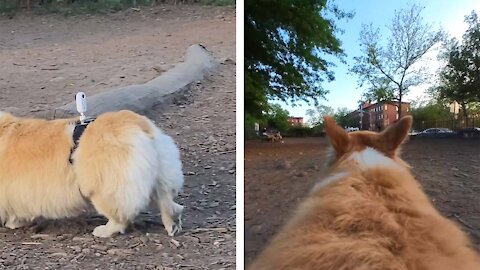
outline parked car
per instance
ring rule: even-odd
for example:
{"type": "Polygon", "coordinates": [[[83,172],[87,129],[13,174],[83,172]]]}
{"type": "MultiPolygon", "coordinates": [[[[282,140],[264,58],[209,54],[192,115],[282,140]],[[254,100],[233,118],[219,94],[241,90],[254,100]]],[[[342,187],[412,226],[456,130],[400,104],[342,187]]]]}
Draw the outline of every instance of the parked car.
{"type": "Polygon", "coordinates": [[[465,128],[458,131],[458,135],[463,138],[473,138],[475,137],[480,138],[480,127],[468,127],[470,128],[465,128]]]}
{"type": "Polygon", "coordinates": [[[413,136],[418,137],[438,138],[446,138],[455,137],[456,135],[456,133],[451,130],[447,128],[429,128],[413,136]]]}
{"type": "Polygon", "coordinates": [[[359,131],[359,128],[357,127],[348,127],[344,129],[348,132],[359,131]]]}
{"type": "Polygon", "coordinates": [[[411,136],[416,136],[419,132],[413,129],[411,130],[410,130],[408,134],[411,136]]]}

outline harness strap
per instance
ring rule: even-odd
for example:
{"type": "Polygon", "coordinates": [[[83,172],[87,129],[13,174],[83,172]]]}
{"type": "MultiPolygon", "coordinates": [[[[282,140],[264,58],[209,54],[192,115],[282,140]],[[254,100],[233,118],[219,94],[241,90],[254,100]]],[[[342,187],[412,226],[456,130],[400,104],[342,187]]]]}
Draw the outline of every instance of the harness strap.
{"type": "Polygon", "coordinates": [[[95,120],[95,118],[90,118],[83,121],[85,122],[83,124],[81,121],[77,121],[75,124],[75,126],[72,137],[73,137],[73,146],[72,146],[69,158],[69,161],[72,165],[73,163],[72,155],[77,148],[79,143],[79,140],[81,136],[89,124],[95,120]]]}

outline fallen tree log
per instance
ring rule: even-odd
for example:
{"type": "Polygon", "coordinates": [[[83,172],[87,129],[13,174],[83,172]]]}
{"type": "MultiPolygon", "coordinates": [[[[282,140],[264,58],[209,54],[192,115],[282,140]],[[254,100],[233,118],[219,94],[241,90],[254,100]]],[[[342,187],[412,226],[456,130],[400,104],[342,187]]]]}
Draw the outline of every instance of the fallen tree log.
{"type": "MultiPolygon", "coordinates": [[[[127,109],[140,113],[144,113],[155,106],[167,105],[171,104],[176,96],[181,95],[182,90],[184,90],[192,83],[199,81],[207,74],[213,71],[217,64],[211,53],[205,49],[202,45],[192,45],[187,48],[185,58],[183,62],[179,63],[173,68],[165,72],[156,78],[143,84],[133,85],[117,88],[110,89],[104,92],[88,97],[88,107],[87,116],[94,117],[105,112],[127,109]]],[[[66,118],[78,115],[76,108],[75,100],[69,103],[53,110],[47,111],[44,118],[51,119],[62,118],[66,118]]]]}

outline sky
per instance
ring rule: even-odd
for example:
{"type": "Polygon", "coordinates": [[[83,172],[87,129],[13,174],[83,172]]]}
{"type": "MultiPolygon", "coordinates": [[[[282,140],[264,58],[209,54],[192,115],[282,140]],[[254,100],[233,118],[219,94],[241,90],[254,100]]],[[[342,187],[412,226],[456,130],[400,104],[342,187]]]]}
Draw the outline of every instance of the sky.
{"type": "MultiPolygon", "coordinates": [[[[359,36],[362,25],[371,23],[379,27],[383,37],[387,37],[389,32],[385,26],[389,25],[394,15],[394,11],[406,8],[412,4],[419,4],[426,8],[421,12],[425,22],[433,25],[433,29],[443,28],[450,36],[460,39],[468,26],[464,21],[464,16],[469,15],[473,9],[480,14],[480,0],[425,0],[421,1],[401,0],[334,0],[338,7],[345,11],[354,11],[355,15],[352,19],[337,21],[337,26],[344,30],[344,34],[336,34],[342,43],[342,47],[347,55],[345,65],[336,60],[337,66],[332,68],[335,74],[335,81],[323,84],[324,88],[330,91],[326,96],[325,100],[320,103],[335,108],[346,107],[352,110],[356,108],[364,90],[358,87],[356,75],[350,74],[348,70],[354,64],[353,56],[361,56],[359,44],[359,36]]],[[[273,101],[289,111],[291,116],[306,117],[306,110],[314,107],[303,102],[298,102],[295,106],[279,101],[273,101]]],[[[434,77],[423,85],[410,88],[410,93],[405,97],[406,101],[418,100],[422,98],[425,90],[434,83],[434,77]]],[[[423,64],[429,67],[431,72],[435,72],[441,65],[436,56],[438,50],[427,54],[423,64]]]]}

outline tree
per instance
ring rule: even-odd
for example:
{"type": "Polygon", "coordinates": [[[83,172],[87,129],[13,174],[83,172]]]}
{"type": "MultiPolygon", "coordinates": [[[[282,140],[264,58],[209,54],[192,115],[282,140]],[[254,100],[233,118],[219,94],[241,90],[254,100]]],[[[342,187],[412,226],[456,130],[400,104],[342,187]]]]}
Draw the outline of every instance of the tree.
{"type": "Polygon", "coordinates": [[[421,123],[422,121],[426,121],[443,120],[451,118],[451,114],[448,106],[436,100],[432,100],[426,103],[418,105],[420,106],[410,108],[412,116],[416,123],[421,123]]]}
{"type": "Polygon", "coordinates": [[[309,118],[308,123],[312,126],[322,126],[323,124],[324,116],[330,116],[334,115],[334,110],[333,108],[326,105],[320,104],[319,104],[313,109],[309,109],[306,111],[306,115],[310,117],[309,118]]]}
{"type": "Polygon", "coordinates": [[[348,126],[349,122],[350,122],[347,116],[347,115],[352,111],[345,107],[340,107],[342,108],[337,108],[337,109],[333,116],[338,125],[342,126],[343,127],[348,126]]]}
{"type": "Polygon", "coordinates": [[[325,59],[325,55],[333,55],[343,60],[344,54],[340,46],[340,42],[335,35],[338,30],[330,17],[339,19],[353,16],[352,14],[343,12],[333,5],[327,5],[327,0],[245,0],[245,113],[258,116],[266,107],[266,101],[270,99],[278,99],[284,101],[312,100],[316,102],[323,98],[327,91],[322,87],[322,81],[332,81],[334,77],[330,68],[333,64],[325,59]]]}
{"type": "Polygon", "coordinates": [[[470,25],[462,38],[462,43],[453,38],[444,45],[448,48],[442,57],[448,61],[446,65],[440,73],[440,83],[438,90],[441,98],[451,102],[456,101],[461,105],[463,114],[466,119],[468,118],[468,103],[480,102],[480,21],[476,13],[473,10],[470,15],[465,17],[465,21],[470,25]]]}
{"type": "Polygon", "coordinates": [[[394,85],[394,95],[399,104],[399,114],[401,114],[402,98],[408,91],[411,86],[419,85],[425,80],[426,74],[425,68],[419,65],[425,54],[436,44],[443,39],[444,34],[442,30],[431,31],[431,26],[423,21],[421,14],[423,7],[413,5],[408,9],[396,11],[390,26],[388,28],[390,34],[385,45],[381,43],[381,36],[379,28],[374,28],[372,24],[368,25],[363,25],[360,35],[360,44],[363,55],[358,57],[354,57],[355,63],[351,71],[359,76],[359,87],[366,83],[371,86],[371,91],[376,91],[383,88],[378,86],[379,82],[387,85],[387,95],[391,85],[394,85]]]}
{"type": "Polygon", "coordinates": [[[363,94],[363,99],[361,100],[372,102],[392,101],[399,100],[395,96],[395,88],[390,80],[382,77],[370,82],[371,86],[363,94]]]}
{"type": "Polygon", "coordinates": [[[274,127],[280,131],[286,131],[289,127],[289,112],[281,107],[279,104],[271,104],[269,108],[266,115],[266,119],[268,126],[274,127]]]}

